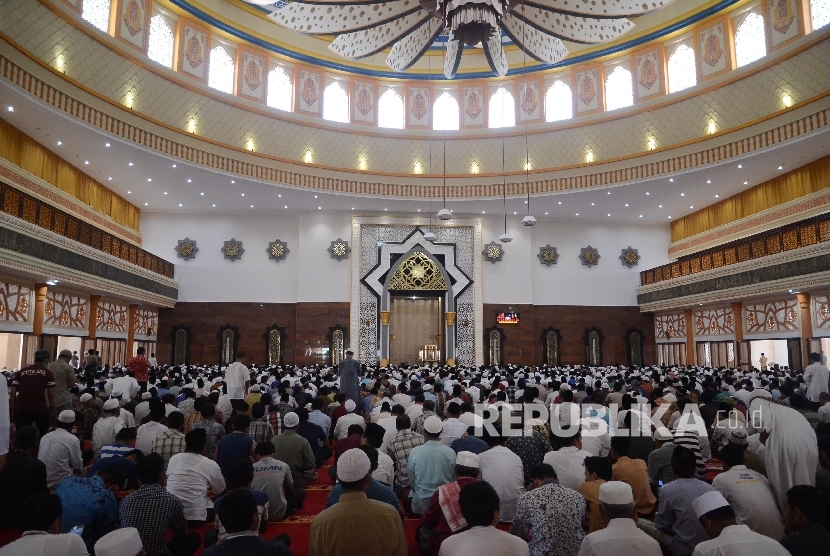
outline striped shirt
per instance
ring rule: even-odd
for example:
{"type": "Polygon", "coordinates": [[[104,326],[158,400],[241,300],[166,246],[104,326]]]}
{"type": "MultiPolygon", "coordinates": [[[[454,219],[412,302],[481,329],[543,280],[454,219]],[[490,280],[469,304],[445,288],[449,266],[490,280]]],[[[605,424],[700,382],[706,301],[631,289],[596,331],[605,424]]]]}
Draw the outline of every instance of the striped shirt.
{"type": "Polygon", "coordinates": [[[164,462],[165,471],[172,456],[185,451],[185,435],[179,431],[174,429],[169,429],[153,439],[152,446],[152,452],[160,455],[164,462]]]}
{"type": "Polygon", "coordinates": [[[274,432],[271,424],[263,420],[252,420],[249,426],[247,435],[251,437],[255,444],[262,442],[271,440],[274,436],[274,432]]]}

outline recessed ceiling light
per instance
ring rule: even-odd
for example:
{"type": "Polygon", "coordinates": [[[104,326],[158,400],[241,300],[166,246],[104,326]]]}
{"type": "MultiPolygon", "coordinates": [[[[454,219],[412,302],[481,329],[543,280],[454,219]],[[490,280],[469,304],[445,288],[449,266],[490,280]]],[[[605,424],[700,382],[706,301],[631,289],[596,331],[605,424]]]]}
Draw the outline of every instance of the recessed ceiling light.
{"type": "Polygon", "coordinates": [[[560,201],[557,203],[560,205],[563,203],[560,201]]]}
{"type": "Polygon", "coordinates": [[[57,141],[57,145],[60,146],[62,145],[62,141],[57,141]]]}
{"type": "Polygon", "coordinates": [[[8,112],[14,112],[14,107],[12,106],[8,106],[7,109],[8,112]]]}
{"type": "Polygon", "coordinates": [[[514,211],[514,215],[518,214],[516,213],[518,212],[514,211]]]}
{"type": "Polygon", "coordinates": [[[719,198],[719,194],[715,194],[715,198],[719,198]]]}
{"type": "Polygon", "coordinates": [[[593,202],[592,201],[591,206],[595,206],[595,203],[593,202]]]}
{"type": "MultiPolygon", "coordinates": [[[[46,282],[47,285],[53,286],[58,284],[58,280],[52,279],[48,280],[46,282]]],[[[791,289],[790,291],[792,291],[791,289]]]]}
{"type": "Polygon", "coordinates": [[[610,190],[609,192],[607,192],[608,195],[612,195],[611,194],[610,190]]]}
{"type": "Polygon", "coordinates": [[[111,181],[112,179],[112,178],[110,175],[108,178],[108,181],[111,181]]]}
{"type": "Polygon", "coordinates": [[[249,206],[252,208],[254,208],[254,205],[249,206]]]}
{"type": "Polygon", "coordinates": [[[748,181],[746,181],[745,180],[744,185],[748,185],[748,181]]]}
{"type": "Polygon", "coordinates": [[[355,210],[355,207],[352,207],[351,210],[355,210]]]}
{"type": "Polygon", "coordinates": [[[316,195],[313,197],[316,199],[319,197],[316,195]]]}
{"type": "Polygon", "coordinates": [[[190,179],[188,179],[187,182],[190,183],[193,181],[190,179]]]}
{"type": "Polygon", "coordinates": [[[215,208],[217,206],[215,204],[211,204],[213,205],[211,206],[215,208]]]}
{"type": "Polygon", "coordinates": [[[89,164],[89,161],[87,160],[85,160],[84,164],[87,165],[89,164]]]}
{"type": "Polygon", "coordinates": [[[576,216],[579,216],[579,213],[575,213],[576,216]]]}
{"type": "Polygon", "coordinates": [[[235,184],[235,180],[231,180],[231,183],[234,184],[235,184]]]}
{"type": "Polygon", "coordinates": [[[738,167],[740,169],[742,168],[742,164],[738,164],[737,168],[738,167]]]}
{"type": "Polygon", "coordinates": [[[623,206],[627,207],[630,205],[627,203],[623,206]]]}
{"type": "Polygon", "coordinates": [[[638,216],[641,218],[644,216],[641,214],[638,216]]]}
{"type": "Polygon", "coordinates": [[[711,184],[711,180],[707,180],[707,184],[711,184]]]}
{"type": "Polygon", "coordinates": [[[106,143],[105,146],[106,147],[110,147],[110,143],[106,143]]]}
{"type": "Polygon", "coordinates": [[[681,197],[685,196],[685,193],[681,192],[681,197]]]}
{"type": "Polygon", "coordinates": [[[670,214],[668,217],[668,219],[671,219],[672,218],[670,214]]]}
{"type": "Polygon", "coordinates": [[[543,213],[546,215],[548,215],[548,212],[543,213]]]}
{"type": "Polygon", "coordinates": [[[778,166],[778,170],[783,170],[783,165],[779,165],[781,166],[778,166]]]}
{"type": "Polygon", "coordinates": [[[647,197],[649,194],[650,196],[650,192],[646,192],[647,197]]]}
{"type": "Polygon", "coordinates": [[[131,194],[131,191],[129,190],[126,192],[129,194],[131,194]]]}
{"type": "Polygon", "coordinates": [[[181,207],[183,206],[180,202],[178,206],[181,207]]]}
{"type": "Polygon", "coordinates": [[[128,166],[133,166],[133,164],[134,163],[130,162],[129,161],[128,166]]]}
{"type": "Polygon", "coordinates": [[[322,207],[318,207],[318,210],[321,210],[322,207]]]}
{"type": "Polygon", "coordinates": [[[278,194],[278,197],[281,198],[281,194],[278,194]]]}
{"type": "Polygon", "coordinates": [[[689,208],[691,209],[694,209],[694,206],[692,205],[691,204],[689,208]]]}
{"type": "Polygon", "coordinates": [[[388,208],[384,208],[385,211],[388,211],[388,208]]]}
{"type": "Polygon", "coordinates": [[[286,206],[288,205],[284,206],[285,209],[289,208],[286,206]]]}
{"type": "Polygon", "coordinates": [[[245,193],[241,193],[241,196],[244,197],[245,195],[245,193]]]}
{"type": "Polygon", "coordinates": [[[609,217],[612,215],[609,213],[606,215],[609,217]]]}
{"type": "Polygon", "coordinates": [[[482,214],[485,214],[485,211],[482,211],[482,214]]]}
{"type": "Polygon", "coordinates": [[[175,164],[172,165],[173,168],[177,168],[177,165],[175,164]]]}
{"type": "Polygon", "coordinates": [[[167,195],[167,192],[166,191],[162,194],[167,195]]]}
{"type": "Polygon", "coordinates": [[[200,192],[200,195],[203,196],[204,196],[204,192],[200,192]]]}
{"type": "Polygon", "coordinates": [[[144,206],[148,206],[148,203],[146,202],[145,201],[144,206]]]}
{"type": "Polygon", "coordinates": [[[417,209],[418,212],[421,212],[421,209],[417,209]]]}
{"type": "Polygon", "coordinates": [[[152,179],[150,178],[147,179],[148,182],[152,182],[152,179]]]}
{"type": "Polygon", "coordinates": [[[661,204],[657,206],[659,207],[657,208],[663,208],[663,205],[661,204]]]}
{"type": "Polygon", "coordinates": [[[674,179],[672,178],[669,179],[670,182],[674,182],[674,179]]]}

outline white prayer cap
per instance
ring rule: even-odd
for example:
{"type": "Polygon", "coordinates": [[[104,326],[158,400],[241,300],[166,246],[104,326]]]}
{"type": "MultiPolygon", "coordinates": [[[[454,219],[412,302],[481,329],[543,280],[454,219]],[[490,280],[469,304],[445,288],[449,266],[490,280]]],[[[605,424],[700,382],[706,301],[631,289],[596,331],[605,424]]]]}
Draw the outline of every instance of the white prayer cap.
{"type": "Polygon", "coordinates": [[[350,399],[346,401],[344,405],[347,412],[353,412],[356,407],[356,403],[352,400],[350,399]]]}
{"type": "Polygon", "coordinates": [[[719,491],[714,490],[705,493],[697,498],[693,502],[693,509],[697,518],[700,519],[700,517],[712,511],[730,505],[724,497],[719,491]]]}
{"type": "Polygon", "coordinates": [[[741,428],[737,428],[731,431],[728,441],[733,444],[740,446],[748,446],[748,439],[746,430],[742,426],[741,428]]]}
{"type": "Polygon", "coordinates": [[[673,403],[677,401],[677,397],[673,394],[671,393],[667,393],[662,396],[663,399],[668,403],[673,403]]]}
{"type": "Polygon", "coordinates": [[[109,399],[104,403],[103,408],[106,411],[110,411],[116,409],[120,407],[120,404],[118,400],[114,399],[109,399]]]}
{"type": "Polygon", "coordinates": [[[622,505],[633,504],[634,501],[631,486],[624,482],[620,481],[609,481],[601,484],[599,491],[599,501],[607,504],[616,505],[622,505]]]}
{"type": "Polygon", "coordinates": [[[455,464],[463,466],[474,468],[480,468],[480,460],[478,455],[472,452],[468,451],[460,451],[457,455],[455,464]]]}
{"type": "Polygon", "coordinates": [[[79,399],[81,403],[85,403],[91,400],[93,396],[89,393],[85,393],[81,395],[79,399]]]}
{"type": "Polygon", "coordinates": [[[653,439],[656,441],[665,442],[669,441],[669,442],[673,440],[673,436],[670,431],[666,429],[661,427],[656,430],[653,435],[653,439]]]}
{"type": "Polygon", "coordinates": [[[94,546],[94,551],[97,556],[135,556],[143,551],[143,546],[137,529],[132,527],[126,527],[117,529],[99,539],[94,546]]]}
{"type": "Polygon", "coordinates": [[[122,391],[118,389],[114,389],[112,392],[111,396],[114,397],[119,397],[123,395],[123,393],[122,391]]]}
{"type": "Polygon", "coordinates": [[[424,429],[431,434],[437,434],[441,432],[443,428],[443,423],[439,417],[435,416],[430,416],[425,420],[423,425],[424,429]]]}
{"type": "Polygon", "coordinates": [[[152,396],[150,392],[144,392],[141,397],[142,397],[142,400],[149,400],[152,396]]]}
{"type": "Polygon", "coordinates": [[[432,391],[433,387],[431,384],[426,384],[421,388],[425,391],[432,391]]]}
{"type": "Polygon", "coordinates": [[[749,395],[749,400],[750,404],[755,399],[760,397],[768,399],[772,399],[771,393],[766,390],[762,389],[756,389],[749,395]]]}
{"type": "Polygon", "coordinates": [[[58,421],[62,423],[70,424],[75,422],[76,418],[75,412],[71,410],[65,410],[61,411],[58,417],[58,421]]]}
{"type": "Polygon", "coordinates": [[[371,471],[371,464],[369,458],[363,450],[357,448],[353,448],[344,452],[337,460],[337,478],[342,482],[354,482],[359,481],[366,477],[371,471]]]}
{"type": "Polygon", "coordinates": [[[299,425],[299,419],[298,415],[294,412],[286,413],[283,420],[286,427],[291,428],[295,427],[299,425]]]}
{"type": "Polygon", "coordinates": [[[258,384],[257,386],[256,384],[252,386],[251,389],[252,392],[260,392],[260,388],[258,384]]]}

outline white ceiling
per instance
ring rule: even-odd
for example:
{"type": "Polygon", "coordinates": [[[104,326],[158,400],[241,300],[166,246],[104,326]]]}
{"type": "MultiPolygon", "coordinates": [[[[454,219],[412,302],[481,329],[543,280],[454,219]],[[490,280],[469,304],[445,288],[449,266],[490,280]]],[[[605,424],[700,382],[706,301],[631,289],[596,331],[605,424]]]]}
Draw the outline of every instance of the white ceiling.
{"type": "MultiPolygon", "coordinates": [[[[124,142],[74,120],[35,101],[4,81],[0,81],[0,116],[84,172],[147,212],[175,213],[264,213],[273,214],[320,211],[359,213],[413,214],[430,212],[429,201],[323,193],[238,178],[171,159],[124,142]]],[[[532,214],[541,221],[669,222],[671,218],[681,217],[773,177],[830,154],[830,130],[770,151],[712,167],[667,177],[604,189],[565,192],[531,197],[532,214]]],[[[502,199],[449,201],[446,206],[458,215],[502,214],[502,199]]],[[[525,198],[507,198],[508,217],[522,218],[526,210],[525,198]]],[[[433,214],[440,208],[441,200],[431,202],[433,214]]]]}

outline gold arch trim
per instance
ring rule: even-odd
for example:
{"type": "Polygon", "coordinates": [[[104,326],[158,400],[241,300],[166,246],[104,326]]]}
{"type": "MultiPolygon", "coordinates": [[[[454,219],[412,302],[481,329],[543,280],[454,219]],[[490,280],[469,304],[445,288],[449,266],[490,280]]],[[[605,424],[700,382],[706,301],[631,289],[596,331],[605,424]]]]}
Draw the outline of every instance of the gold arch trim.
{"type": "Polygon", "coordinates": [[[390,282],[389,290],[410,291],[426,290],[431,291],[446,291],[448,287],[439,267],[427,255],[417,250],[398,266],[390,282]]]}

